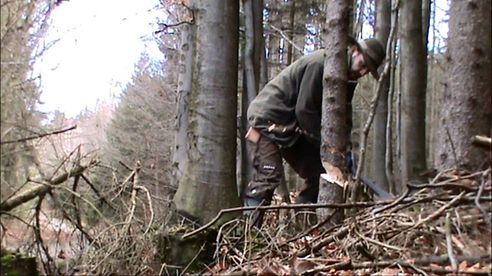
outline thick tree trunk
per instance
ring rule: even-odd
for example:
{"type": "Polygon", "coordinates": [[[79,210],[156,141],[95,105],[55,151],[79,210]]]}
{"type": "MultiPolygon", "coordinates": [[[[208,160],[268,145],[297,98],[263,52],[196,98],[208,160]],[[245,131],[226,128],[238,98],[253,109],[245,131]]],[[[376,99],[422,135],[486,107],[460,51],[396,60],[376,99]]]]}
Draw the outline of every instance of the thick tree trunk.
{"type": "Polygon", "coordinates": [[[239,3],[235,1],[219,0],[199,0],[191,2],[195,12],[197,35],[197,47],[193,65],[193,82],[190,100],[190,122],[188,134],[188,161],[174,200],[177,210],[187,215],[201,223],[209,221],[222,209],[239,205],[239,199],[237,195],[236,180],[237,97],[238,23],[239,3]]]}
{"type": "MultiPolygon", "coordinates": [[[[423,43],[422,22],[422,0],[415,0],[413,1],[401,1],[400,32],[401,50],[401,92],[402,96],[401,109],[401,131],[400,135],[401,143],[401,157],[402,183],[418,178],[419,173],[425,170],[426,166],[425,151],[425,107],[426,81],[427,77],[425,64],[426,54],[423,43]]],[[[401,191],[402,187],[397,188],[397,192],[401,191]]]]}
{"type": "MultiPolygon", "coordinates": [[[[348,30],[350,18],[350,7],[347,1],[342,0],[338,1],[327,1],[327,16],[325,40],[326,46],[326,53],[324,66],[323,83],[323,93],[321,127],[321,159],[328,174],[332,174],[333,178],[340,180],[339,182],[346,180],[346,162],[345,157],[348,140],[347,111],[347,75],[348,69],[347,60],[348,30]]],[[[343,198],[343,188],[335,183],[337,181],[328,181],[321,177],[319,195],[318,199],[319,203],[331,203],[342,202],[343,198]]],[[[320,221],[325,219],[335,210],[329,209],[318,209],[318,214],[320,221]]],[[[342,218],[336,217],[334,222],[342,218]]]]}
{"type": "Polygon", "coordinates": [[[437,146],[437,154],[435,158],[435,167],[442,169],[456,166],[471,169],[476,169],[485,165],[490,166],[490,151],[471,146],[470,140],[474,135],[483,134],[490,137],[492,124],[491,97],[491,1],[475,0],[467,1],[452,1],[449,31],[447,61],[447,84],[445,88],[437,146]]]}
{"type": "MultiPolygon", "coordinates": [[[[388,112],[388,95],[390,78],[388,77],[381,80],[381,93],[378,100],[376,114],[375,112],[373,135],[372,165],[374,181],[382,188],[387,191],[389,190],[387,177],[386,176],[386,164],[385,160],[386,152],[386,131],[388,112]]],[[[388,44],[387,43],[391,27],[391,0],[381,0],[376,2],[376,8],[377,12],[376,19],[376,38],[384,45],[388,44]]]]}

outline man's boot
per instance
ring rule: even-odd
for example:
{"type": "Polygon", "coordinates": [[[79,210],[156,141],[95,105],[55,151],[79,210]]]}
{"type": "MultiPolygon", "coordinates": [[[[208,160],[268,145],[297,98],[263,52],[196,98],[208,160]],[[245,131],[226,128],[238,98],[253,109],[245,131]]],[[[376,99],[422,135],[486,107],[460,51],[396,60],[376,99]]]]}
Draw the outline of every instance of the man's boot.
{"type": "MultiPolygon", "coordinates": [[[[243,213],[249,220],[252,226],[254,226],[258,228],[261,228],[263,220],[264,212],[265,211],[255,210],[248,210],[243,213]]],[[[264,200],[260,200],[253,198],[245,198],[244,202],[244,206],[247,207],[258,207],[266,205],[265,203],[264,205],[264,200]]]]}
{"type": "Polygon", "coordinates": [[[300,204],[311,203],[317,203],[318,196],[319,190],[319,175],[316,176],[308,177],[305,181],[303,189],[300,192],[298,197],[296,201],[296,203],[300,204]]]}
{"type": "MultiPolygon", "coordinates": [[[[247,207],[255,207],[266,206],[270,205],[273,195],[273,191],[268,191],[264,193],[261,194],[265,197],[263,198],[257,197],[253,197],[246,195],[244,201],[244,206],[247,207]]],[[[243,214],[248,217],[252,225],[258,228],[261,228],[263,221],[265,211],[259,210],[248,210],[243,212],[243,214]]]]}
{"type": "MultiPolygon", "coordinates": [[[[319,190],[319,176],[314,176],[306,179],[303,188],[300,192],[298,197],[296,203],[300,204],[304,204],[317,203],[318,196],[319,190]]],[[[316,214],[316,210],[307,208],[297,212],[297,217],[296,221],[303,229],[312,225],[316,224],[317,220],[316,214]]]]}

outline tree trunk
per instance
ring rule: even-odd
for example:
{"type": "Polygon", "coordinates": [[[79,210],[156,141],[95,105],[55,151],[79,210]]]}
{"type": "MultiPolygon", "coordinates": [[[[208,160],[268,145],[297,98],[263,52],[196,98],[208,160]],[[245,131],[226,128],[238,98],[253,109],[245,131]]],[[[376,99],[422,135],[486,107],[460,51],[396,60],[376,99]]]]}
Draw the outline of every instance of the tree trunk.
{"type": "MultiPolygon", "coordinates": [[[[323,82],[323,93],[321,127],[321,159],[328,174],[342,181],[346,179],[346,162],[345,157],[348,140],[347,111],[347,75],[348,69],[347,60],[348,30],[350,18],[350,7],[347,1],[342,0],[338,1],[331,0],[326,2],[327,8],[327,16],[325,40],[326,46],[326,53],[324,65],[323,82]]],[[[335,183],[321,178],[320,181],[320,188],[318,200],[319,203],[333,203],[342,202],[343,198],[343,188],[335,183]]],[[[325,220],[334,210],[332,209],[318,209],[319,220],[325,220]]],[[[336,222],[341,219],[340,215],[331,221],[336,222]]]]}
{"type": "Polygon", "coordinates": [[[176,194],[174,198],[174,202],[178,211],[201,223],[211,220],[221,209],[240,205],[236,187],[237,90],[238,50],[238,23],[239,5],[238,1],[214,0],[197,0],[191,2],[195,12],[197,35],[197,49],[193,64],[193,83],[190,98],[190,122],[188,134],[188,161],[176,194]]]}
{"type": "MultiPolygon", "coordinates": [[[[416,0],[412,1],[401,1],[400,31],[401,47],[401,92],[402,96],[401,101],[401,154],[402,184],[417,178],[420,172],[424,171],[426,167],[425,150],[425,105],[426,83],[426,70],[425,66],[426,54],[423,43],[422,24],[422,0],[416,0]]],[[[402,187],[397,188],[397,192],[401,192],[402,187]]]]}
{"type": "Polygon", "coordinates": [[[188,127],[189,105],[189,100],[192,84],[192,69],[194,54],[194,39],[195,25],[184,25],[181,31],[180,59],[178,81],[177,110],[176,121],[175,146],[173,156],[173,167],[171,184],[173,188],[177,188],[179,180],[182,176],[185,169],[187,156],[187,135],[188,127]]]}
{"type": "MultiPolygon", "coordinates": [[[[389,84],[390,78],[388,77],[381,80],[381,93],[378,100],[376,113],[374,119],[373,140],[372,161],[372,165],[374,181],[382,188],[389,191],[388,180],[386,176],[386,164],[385,160],[386,152],[386,129],[388,114],[388,100],[389,84]]],[[[387,45],[388,38],[391,27],[391,0],[381,0],[376,3],[377,16],[376,14],[376,37],[383,45],[387,45]]]]}
{"type": "Polygon", "coordinates": [[[434,159],[436,168],[443,169],[456,166],[471,169],[476,169],[482,166],[490,166],[490,151],[471,146],[470,140],[474,135],[483,134],[490,137],[492,120],[491,101],[491,1],[475,0],[467,1],[453,1],[451,7],[447,59],[447,81],[445,89],[438,138],[437,154],[434,159]]]}
{"type": "Polygon", "coordinates": [[[257,1],[249,0],[243,0],[245,36],[245,42],[243,58],[244,67],[243,76],[243,90],[241,102],[241,128],[240,132],[241,138],[241,177],[239,191],[241,198],[243,198],[243,193],[253,174],[252,165],[249,154],[250,150],[244,138],[248,128],[247,110],[251,102],[256,96],[259,90],[260,84],[260,68],[261,54],[263,50],[263,35],[257,35],[263,33],[262,22],[257,20],[258,16],[256,13],[263,11],[255,6],[262,4],[257,1]]]}

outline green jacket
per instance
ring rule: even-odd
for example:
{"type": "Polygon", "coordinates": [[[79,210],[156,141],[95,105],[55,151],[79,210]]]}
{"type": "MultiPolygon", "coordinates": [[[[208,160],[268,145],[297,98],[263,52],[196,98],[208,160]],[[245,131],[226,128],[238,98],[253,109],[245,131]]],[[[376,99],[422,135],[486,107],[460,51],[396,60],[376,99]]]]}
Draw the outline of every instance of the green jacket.
{"type": "MultiPolygon", "coordinates": [[[[248,119],[251,126],[258,129],[265,135],[277,142],[282,147],[287,147],[292,145],[300,135],[305,135],[312,143],[319,144],[320,140],[322,94],[323,88],[322,82],[324,62],[324,54],[325,50],[318,50],[311,54],[301,57],[282,71],[263,88],[258,95],[251,103],[248,109],[247,114],[248,119]]],[[[350,105],[357,82],[350,82],[348,89],[348,105],[349,129],[351,126],[351,110],[350,105]]]]}

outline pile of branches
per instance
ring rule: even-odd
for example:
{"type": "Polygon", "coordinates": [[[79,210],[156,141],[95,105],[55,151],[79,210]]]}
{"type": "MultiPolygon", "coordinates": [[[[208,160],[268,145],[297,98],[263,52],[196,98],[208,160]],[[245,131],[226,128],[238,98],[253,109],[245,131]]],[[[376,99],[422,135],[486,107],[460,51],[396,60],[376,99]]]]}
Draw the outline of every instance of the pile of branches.
{"type": "Polygon", "coordinates": [[[304,231],[298,232],[299,216],[305,216],[302,212],[290,210],[292,219],[287,221],[284,211],[272,206],[266,218],[267,223],[260,229],[251,228],[247,220],[231,221],[220,228],[217,240],[214,262],[201,272],[205,274],[244,275],[344,275],[372,273],[391,274],[403,273],[434,274],[490,274],[492,269],[491,244],[491,223],[492,201],[491,168],[486,170],[472,173],[451,170],[442,172],[425,184],[409,185],[405,193],[396,199],[387,201],[346,204],[339,205],[349,214],[341,224],[329,226],[324,221],[308,226],[304,225],[304,231]]]}

